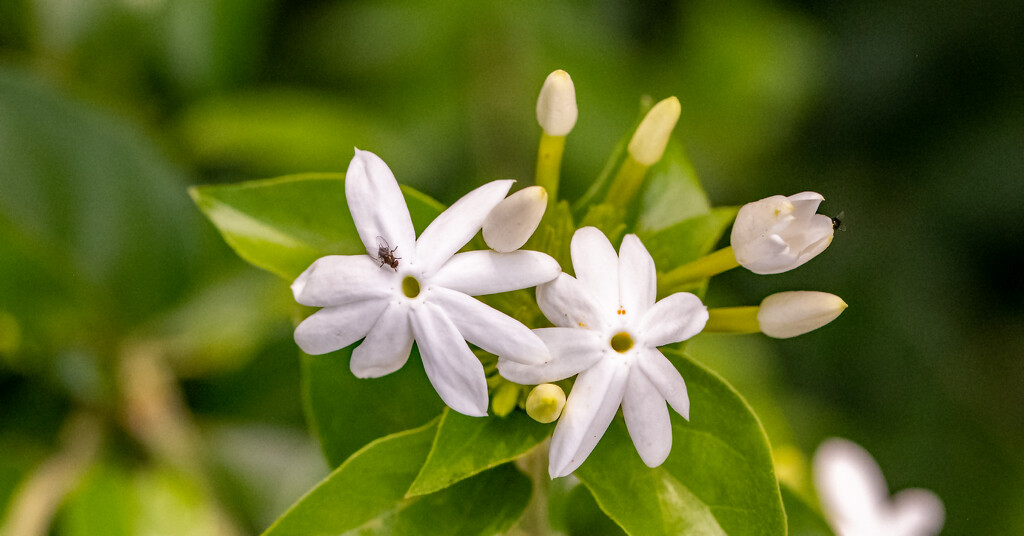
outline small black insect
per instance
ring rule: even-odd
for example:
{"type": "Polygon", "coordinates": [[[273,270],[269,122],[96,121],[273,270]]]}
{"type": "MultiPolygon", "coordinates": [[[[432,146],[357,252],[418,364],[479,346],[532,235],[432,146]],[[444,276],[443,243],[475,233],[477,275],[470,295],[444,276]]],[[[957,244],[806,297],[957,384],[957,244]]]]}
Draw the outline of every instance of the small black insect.
{"type": "Polygon", "coordinates": [[[831,218],[833,230],[845,231],[846,227],[843,221],[845,218],[845,211],[840,211],[836,216],[831,218]]]}
{"type": "Polygon", "coordinates": [[[378,251],[375,260],[380,261],[380,267],[382,267],[386,264],[397,272],[397,268],[401,257],[396,257],[394,254],[398,247],[391,248],[387,241],[382,236],[377,236],[378,244],[378,251]]]}

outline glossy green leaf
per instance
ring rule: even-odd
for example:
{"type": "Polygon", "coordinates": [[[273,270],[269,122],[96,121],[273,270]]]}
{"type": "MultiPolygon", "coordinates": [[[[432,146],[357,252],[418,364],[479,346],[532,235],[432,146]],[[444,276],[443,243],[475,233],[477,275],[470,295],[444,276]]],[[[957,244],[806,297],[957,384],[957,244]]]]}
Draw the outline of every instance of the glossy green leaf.
{"type": "MultiPolygon", "coordinates": [[[[316,259],[330,254],[356,254],[364,251],[346,204],[343,174],[303,174],[237,184],[193,187],[190,192],[196,203],[214,224],[231,247],[245,260],[289,280],[294,279],[316,259]]],[[[410,188],[402,187],[415,226],[418,233],[443,210],[443,206],[427,196],[410,188]]]]}
{"type": "Polygon", "coordinates": [[[738,209],[734,207],[716,207],[706,214],[698,215],[656,232],[641,232],[639,235],[661,271],[666,271],[706,255],[715,247],[724,232],[733,222],[738,209]]]}
{"type": "Polygon", "coordinates": [[[637,232],[646,234],[662,230],[691,218],[708,214],[712,208],[693,168],[680,143],[671,140],[662,159],[649,169],[641,196],[640,211],[636,225],[637,232]]]}
{"type": "Polygon", "coordinates": [[[408,361],[400,370],[380,378],[362,379],[355,377],[348,367],[353,347],[324,355],[302,355],[303,389],[308,416],[329,464],[335,468],[357,450],[372,440],[396,432],[420,426],[439,415],[445,406],[427,379],[423,367],[418,350],[415,346],[408,361]]]}
{"type": "Polygon", "coordinates": [[[265,532],[265,536],[305,536],[351,534],[412,534],[465,535],[501,533],[508,529],[522,513],[529,499],[530,481],[507,464],[469,479],[436,494],[407,498],[405,494],[428,455],[438,424],[433,422],[420,428],[395,434],[375,441],[356,453],[291,508],[265,532]]]}
{"type": "Polygon", "coordinates": [[[822,516],[809,505],[798,494],[785,484],[780,484],[781,495],[786,509],[788,528],[788,536],[834,536],[834,534],[822,516]]]}
{"type": "Polygon", "coordinates": [[[445,409],[434,443],[426,462],[409,491],[409,495],[420,495],[434,492],[485,470],[507,462],[523,454],[543,441],[549,434],[553,426],[539,423],[528,417],[524,411],[514,411],[506,417],[470,417],[445,409]]]}
{"type": "Polygon", "coordinates": [[[594,451],[576,474],[590,490],[603,510],[631,535],[786,535],[786,520],[766,435],[757,418],[742,397],[720,377],[678,352],[666,351],[686,381],[691,404],[691,421],[687,421],[672,413],[673,443],[671,455],[659,468],[648,468],[640,460],[620,418],[614,421],[594,451]]]}

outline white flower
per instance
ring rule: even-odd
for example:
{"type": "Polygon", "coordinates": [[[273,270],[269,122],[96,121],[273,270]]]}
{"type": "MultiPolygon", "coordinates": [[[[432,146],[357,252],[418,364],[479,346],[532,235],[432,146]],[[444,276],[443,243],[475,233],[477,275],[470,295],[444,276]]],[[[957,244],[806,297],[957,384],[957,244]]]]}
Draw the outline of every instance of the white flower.
{"type": "Polygon", "coordinates": [[[831,242],[834,232],[831,217],[815,213],[824,196],[814,192],[803,192],[788,197],[777,195],[744,205],[738,212],[731,234],[731,243],[737,263],[754,272],[760,274],[776,274],[796,268],[822,252],[831,242]]]}
{"type": "Polygon", "coordinates": [[[789,338],[804,334],[824,326],[837,318],[848,306],[845,301],[833,294],[814,291],[788,291],[770,295],[763,300],[757,314],[760,331],[773,338],[789,338]]]}
{"type": "Polygon", "coordinates": [[[815,454],[813,462],[814,481],[824,513],[838,536],[931,536],[939,533],[944,523],[945,513],[941,500],[932,492],[924,489],[910,489],[902,491],[890,499],[887,484],[879,467],[869,453],[859,446],[847,440],[832,438],[822,443],[815,454]]]}
{"type": "Polygon", "coordinates": [[[656,347],[685,340],[699,333],[709,319],[707,309],[693,293],[677,293],[656,302],[656,269],[652,258],[635,234],[624,237],[618,256],[608,239],[596,228],[585,227],[576,232],[571,242],[571,255],[576,278],[564,274],[537,289],[538,304],[547,318],[558,327],[533,330],[550,348],[551,361],[538,365],[523,364],[499,354],[498,370],[506,379],[526,385],[557,381],[579,373],[552,438],[549,471],[551,478],[568,475],[578,468],[597,444],[621,404],[627,428],[643,462],[652,468],[664,462],[671,448],[672,433],[667,404],[688,420],[689,402],[684,378],[656,347]]]}
{"type": "Polygon", "coordinates": [[[537,119],[545,133],[551,136],[565,136],[573,129],[578,117],[578,111],[574,85],[570,76],[563,70],[556,70],[548,75],[542,88],[537,102],[536,111],[537,119]]]}
{"type": "Polygon", "coordinates": [[[414,340],[418,345],[427,376],[443,401],[455,411],[472,416],[486,416],[488,397],[484,369],[465,341],[471,342],[486,351],[525,363],[541,362],[549,357],[544,344],[525,325],[471,297],[531,287],[554,278],[560,271],[557,262],[545,254],[532,251],[505,253],[474,251],[457,253],[480,229],[485,216],[503,199],[513,181],[495,181],[473,190],[442,213],[416,238],[408,208],[392,172],[378,156],[358,149],[347,171],[345,183],[347,202],[367,254],[323,257],[316,261],[291,284],[296,301],[304,305],[323,307],[296,327],[295,340],[305,353],[318,354],[332,352],[366,338],[352,353],[350,368],[358,378],[380,377],[400,369],[408,359],[414,340]]]}

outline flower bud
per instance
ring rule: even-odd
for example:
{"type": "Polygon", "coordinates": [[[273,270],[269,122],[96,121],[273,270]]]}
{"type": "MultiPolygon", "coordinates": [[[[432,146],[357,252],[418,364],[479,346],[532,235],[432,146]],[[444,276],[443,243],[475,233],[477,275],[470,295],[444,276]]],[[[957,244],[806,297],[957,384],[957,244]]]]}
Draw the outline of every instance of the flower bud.
{"type": "Polygon", "coordinates": [[[538,121],[545,133],[551,136],[566,136],[573,128],[577,120],[578,112],[574,86],[570,76],[564,70],[556,70],[547,77],[539,95],[536,111],[538,121]]]}
{"type": "Polygon", "coordinates": [[[824,196],[814,192],[804,192],[787,197],[778,195],[744,205],[738,212],[731,234],[731,244],[737,262],[754,273],[763,274],[776,274],[796,268],[820,253],[830,244],[834,232],[832,219],[827,216],[815,213],[824,196]]]}
{"type": "Polygon", "coordinates": [[[770,295],[762,301],[757,317],[761,331],[772,338],[789,338],[804,334],[819,328],[829,323],[839,316],[849,305],[840,298],[832,294],[813,291],[791,291],[770,295]]]}
{"type": "Polygon", "coordinates": [[[517,250],[524,245],[536,229],[545,211],[547,203],[547,194],[544,188],[539,186],[531,186],[517,192],[501,201],[488,215],[483,223],[482,230],[484,240],[489,247],[499,252],[509,252],[517,250]]]}
{"type": "Polygon", "coordinates": [[[658,162],[664,154],[669,138],[680,116],[681,107],[677,98],[673,96],[665,99],[655,104],[640,123],[628,146],[628,152],[635,161],[646,166],[650,166],[658,162]]]}
{"type": "Polygon", "coordinates": [[[558,385],[548,383],[536,386],[528,396],[526,404],[526,410],[529,416],[535,420],[542,423],[549,423],[557,420],[561,413],[566,401],[566,397],[562,389],[558,385]]]}

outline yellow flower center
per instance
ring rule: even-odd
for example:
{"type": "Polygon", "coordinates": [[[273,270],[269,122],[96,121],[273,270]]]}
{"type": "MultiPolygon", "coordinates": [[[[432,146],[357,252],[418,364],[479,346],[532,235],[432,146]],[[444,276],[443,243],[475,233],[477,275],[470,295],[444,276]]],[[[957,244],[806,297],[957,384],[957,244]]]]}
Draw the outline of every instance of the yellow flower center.
{"type": "Polygon", "coordinates": [[[611,347],[617,352],[624,353],[631,349],[634,343],[632,337],[627,332],[621,332],[616,334],[611,338],[610,343],[611,347]]]}
{"type": "Polygon", "coordinates": [[[414,298],[418,296],[420,292],[420,285],[417,279],[411,276],[406,276],[402,282],[402,289],[405,296],[409,298],[414,298]]]}

